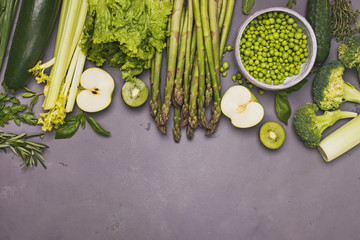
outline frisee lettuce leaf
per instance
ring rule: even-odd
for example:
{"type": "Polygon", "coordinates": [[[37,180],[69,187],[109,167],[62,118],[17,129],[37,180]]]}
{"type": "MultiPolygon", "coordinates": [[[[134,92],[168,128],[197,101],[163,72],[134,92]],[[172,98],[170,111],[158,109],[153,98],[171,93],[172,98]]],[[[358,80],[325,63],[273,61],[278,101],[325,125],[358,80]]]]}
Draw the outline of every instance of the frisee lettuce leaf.
{"type": "Polygon", "coordinates": [[[97,66],[102,66],[106,60],[110,66],[121,68],[122,76],[125,80],[130,80],[144,70],[151,67],[151,61],[156,50],[161,52],[165,46],[164,41],[168,33],[167,28],[168,17],[171,13],[172,8],[172,4],[166,1],[152,0],[89,0],[89,9],[85,25],[81,46],[82,50],[89,60],[95,62],[97,66]]]}

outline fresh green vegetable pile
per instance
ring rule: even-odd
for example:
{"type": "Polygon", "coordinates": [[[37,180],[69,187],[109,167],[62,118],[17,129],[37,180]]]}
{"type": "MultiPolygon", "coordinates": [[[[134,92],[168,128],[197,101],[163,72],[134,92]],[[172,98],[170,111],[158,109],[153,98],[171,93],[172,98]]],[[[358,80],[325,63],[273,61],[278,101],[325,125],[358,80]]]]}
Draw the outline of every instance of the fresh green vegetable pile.
{"type": "Polygon", "coordinates": [[[307,44],[307,36],[303,33],[303,29],[296,24],[294,19],[287,14],[280,12],[270,12],[261,15],[251,21],[244,31],[240,41],[240,56],[245,68],[254,78],[263,83],[277,85],[283,83],[287,77],[299,74],[301,64],[305,62],[308,55],[307,44]]]}

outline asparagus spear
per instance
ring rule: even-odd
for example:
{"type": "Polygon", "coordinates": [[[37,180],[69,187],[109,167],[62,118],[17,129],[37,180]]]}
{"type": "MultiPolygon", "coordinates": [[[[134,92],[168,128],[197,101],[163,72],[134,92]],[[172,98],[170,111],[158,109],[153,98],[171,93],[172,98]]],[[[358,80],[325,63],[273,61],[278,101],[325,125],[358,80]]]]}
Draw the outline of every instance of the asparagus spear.
{"type": "MultiPolygon", "coordinates": [[[[212,134],[216,129],[221,115],[220,100],[221,102],[219,85],[220,81],[220,77],[215,68],[212,40],[210,34],[210,28],[208,20],[209,18],[207,8],[208,10],[207,4],[207,0],[201,0],[202,5],[201,12],[201,17],[205,43],[206,52],[209,65],[209,68],[212,81],[213,95],[214,99],[214,103],[212,107],[212,116],[208,124],[206,132],[207,136],[212,134]]],[[[195,11],[195,4],[194,9],[195,11]]],[[[196,19],[196,13],[195,16],[196,19]]]]}
{"type": "MultiPolygon", "coordinates": [[[[209,6],[210,26],[212,42],[214,59],[215,69],[218,76],[220,75],[220,55],[219,51],[220,43],[219,26],[217,14],[217,7],[218,5],[217,0],[209,0],[209,6]]],[[[220,77],[219,80],[218,84],[220,85],[220,77]]]]}
{"type": "Polygon", "coordinates": [[[199,69],[199,83],[198,104],[198,108],[199,124],[203,127],[207,127],[208,123],[206,119],[205,112],[205,55],[204,40],[208,36],[205,36],[205,31],[203,31],[205,27],[201,17],[201,12],[207,5],[207,0],[201,0],[202,4],[200,8],[199,0],[193,0],[193,4],[195,20],[195,24],[197,32],[197,50],[199,69]]]}
{"type": "MultiPolygon", "coordinates": [[[[167,130],[166,125],[161,125],[160,122],[161,106],[162,108],[160,89],[160,80],[161,68],[161,64],[163,55],[162,53],[160,58],[160,54],[161,53],[156,53],[154,54],[159,54],[157,57],[158,57],[155,61],[158,65],[157,72],[158,76],[157,78],[157,75],[154,75],[154,78],[159,80],[159,94],[158,99],[159,103],[158,104],[158,108],[155,119],[156,125],[160,132],[165,135],[167,132],[167,130]]],[[[167,57],[169,53],[169,48],[170,38],[168,37],[166,41],[167,41],[167,49],[166,47],[167,53],[167,57]]],[[[168,30],[170,33],[171,27],[171,20],[172,16],[169,16],[168,25],[168,30]]],[[[169,2],[172,4],[174,3],[174,0],[163,0],[169,2]]]]}
{"type": "Polygon", "coordinates": [[[217,3],[217,16],[219,19],[221,10],[224,0],[218,0],[217,3]]]}
{"type": "Polygon", "coordinates": [[[189,125],[187,125],[187,130],[186,131],[187,137],[188,139],[192,139],[194,135],[195,129],[193,128],[189,125]]]}
{"type": "Polygon", "coordinates": [[[178,45],[180,26],[180,20],[182,12],[184,0],[175,0],[174,3],[172,16],[171,21],[170,39],[169,41],[167,74],[165,88],[164,103],[162,104],[159,122],[160,125],[165,125],[169,117],[169,113],[171,104],[174,82],[176,67],[176,61],[177,57],[178,45]]]}
{"type": "Polygon", "coordinates": [[[192,139],[194,132],[198,125],[197,102],[198,89],[199,85],[198,86],[199,70],[199,65],[198,58],[196,55],[193,68],[192,73],[191,87],[190,92],[189,113],[187,129],[187,137],[188,139],[192,139]]]}
{"type": "Polygon", "coordinates": [[[175,142],[179,142],[181,137],[181,130],[180,126],[181,120],[181,109],[182,108],[176,107],[174,109],[174,119],[173,134],[173,138],[175,142]]]}
{"type": "Polygon", "coordinates": [[[155,55],[153,59],[151,71],[151,93],[150,106],[150,110],[151,116],[155,119],[160,110],[161,105],[160,84],[160,76],[163,53],[161,52],[156,51],[155,55]]]}
{"type": "Polygon", "coordinates": [[[185,17],[180,37],[180,46],[178,55],[177,66],[174,91],[173,98],[173,103],[175,107],[180,108],[183,104],[184,94],[183,85],[182,87],[183,82],[184,72],[185,59],[185,55],[187,40],[188,31],[189,11],[186,11],[185,17]]]}
{"type": "Polygon", "coordinates": [[[154,92],[154,81],[155,65],[155,54],[151,62],[151,66],[150,79],[151,93],[151,97],[149,105],[150,105],[150,113],[153,118],[157,117],[156,116],[156,108],[153,104],[154,92]]]}
{"type": "Polygon", "coordinates": [[[189,118],[188,122],[190,126],[194,129],[196,129],[198,124],[197,103],[198,92],[199,84],[199,63],[197,55],[195,58],[195,62],[193,70],[192,77],[190,93],[189,112],[189,118]]]}
{"type": "Polygon", "coordinates": [[[213,94],[211,78],[209,66],[208,61],[206,56],[205,60],[205,64],[206,76],[205,80],[206,84],[205,97],[205,107],[208,107],[210,104],[212,100],[213,94]]]}
{"type": "Polygon", "coordinates": [[[182,107],[182,115],[183,119],[181,125],[181,126],[185,126],[186,125],[188,121],[189,111],[189,95],[191,75],[192,70],[195,57],[196,49],[196,31],[192,31],[193,29],[193,23],[192,4],[192,0],[188,0],[189,6],[189,12],[192,17],[191,26],[191,31],[188,32],[189,37],[191,37],[191,41],[187,41],[186,59],[185,64],[186,66],[184,72],[184,81],[183,85],[184,91],[184,101],[182,107]]]}
{"type": "Polygon", "coordinates": [[[230,29],[230,25],[233,13],[234,3],[235,5],[235,0],[227,0],[228,2],[226,8],[225,18],[224,21],[221,32],[220,47],[220,56],[223,56],[225,46],[228,35],[229,29],[230,29]]]}
{"type": "Polygon", "coordinates": [[[229,0],[223,0],[223,3],[220,11],[219,22],[219,29],[221,32],[222,28],[222,27],[224,23],[225,15],[227,7],[228,1],[229,0]]]}
{"type": "Polygon", "coordinates": [[[188,29],[189,13],[188,8],[187,10],[183,10],[181,22],[180,33],[180,46],[178,50],[177,70],[176,72],[174,92],[173,96],[174,114],[173,121],[174,119],[173,132],[173,138],[175,142],[179,142],[181,137],[181,131],[180,127],[181,121],[181,107],[183,104],[183,86],[182,86],[184,74],[185,56],[187,41],[188,29]]]}

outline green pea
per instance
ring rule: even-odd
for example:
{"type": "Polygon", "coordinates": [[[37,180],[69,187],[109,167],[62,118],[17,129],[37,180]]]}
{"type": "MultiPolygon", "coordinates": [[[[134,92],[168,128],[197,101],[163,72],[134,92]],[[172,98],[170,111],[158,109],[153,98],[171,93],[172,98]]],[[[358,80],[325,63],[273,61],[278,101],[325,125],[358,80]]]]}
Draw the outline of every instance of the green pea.
{"type": "Polygon", "coordinates": [[[242,74],[241,73],[237,73],[236,75],[236,79],[240,80],[241,78],[242,80],[242,74]]]}
{"type": "Polygon", "coordinates": [[[230,45],[229,45],[225,47],[225,50],[229,52],[233,51],[233,47],[230,45]]]}
{"type": "Polygon", "coordinates": [[[302,33],[297,32],[295,35],[296,40],[297,39],[301,39],[303,35],[302,33]]]}
{"type": "Polygon", "coordinates": [[[222,67],[224,68],[222,69],[226,69],[225,70],[229,68],[229,63],[228,62],[224,62],[222,67]]]}

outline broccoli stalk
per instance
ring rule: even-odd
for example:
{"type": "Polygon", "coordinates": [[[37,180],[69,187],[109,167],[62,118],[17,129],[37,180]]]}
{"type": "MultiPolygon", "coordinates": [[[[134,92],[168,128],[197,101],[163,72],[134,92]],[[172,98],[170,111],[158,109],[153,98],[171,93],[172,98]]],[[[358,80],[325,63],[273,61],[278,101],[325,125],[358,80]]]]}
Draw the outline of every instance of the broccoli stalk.
{"type": "Polygon", "coordinates": [[[316,75],[314,79],[312,89],[312,93],[314,101],[320,109],[325,110],[337,109],[341,103],[347,101],[351,102],[360,103],[360,93],[354,86],[349,83],[344,81],[342,77],[343,73],[345,69],[344,65],[339,61],[333,61],[326,65],[321,68],[316,75]]]}
{"type": "Polygon", "coordinates": [[[359,81],[360,79],[360,36],[354,36],[349,38],[348,38],[341,43],[338,49],[338,57],[339,59],[346,68],[356,68],[358,72],[359,76],[359,81]]]}
{"type": "Polygon", "coordinates": [[[346,101],[357,103],[360,103],[360,92],[351,84],[347,82],[344,82],[344,85],[343,100],[346,101]]]}
{"type": "Polygon", "coordinates": [[[323,131],[334,124],[336,122],[341,119],[348,118],[353,118],[358,115],[354,112],[344,111],[339,110],[331,111],[327,111],[322,115],[316,115],[316,113],[319,109],[315,104],[307,103],[300,107],[295,114],[293,123],[296,133],[300,140],[304,143],[306,147],[312,148],[317,147],[320,143],[322,136],[323,131]]]}

